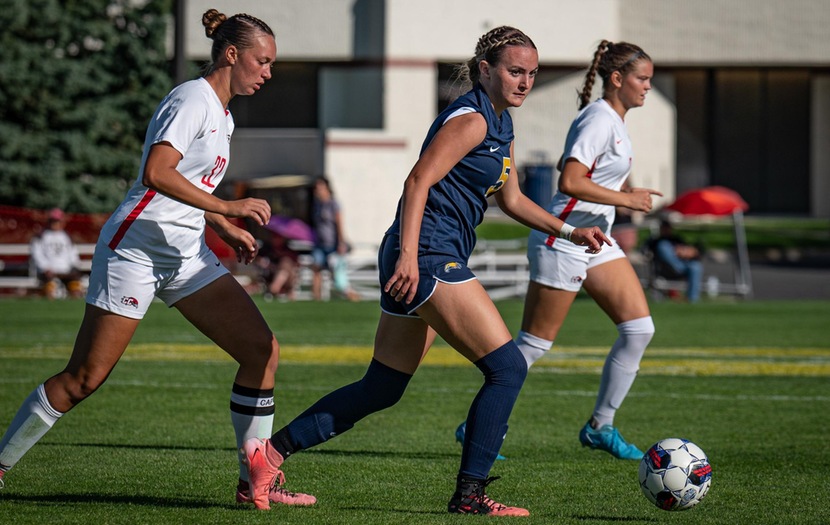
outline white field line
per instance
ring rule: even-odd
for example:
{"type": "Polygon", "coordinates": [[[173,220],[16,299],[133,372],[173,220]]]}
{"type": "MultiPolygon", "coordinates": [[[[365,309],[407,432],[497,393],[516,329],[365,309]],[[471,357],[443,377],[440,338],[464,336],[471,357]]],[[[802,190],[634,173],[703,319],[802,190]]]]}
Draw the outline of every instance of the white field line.
{"type": "MultiPolygon", "coordinates": [[[[723,395],[699,393],[649,393],[629,392],[628,397],[690,399],[704,401],[753,401],[776,402],[830,402],[830,396],[802,396],[777,394],[761,395],[723,395]]],[[[125,380],[111,379],[106,382],[107,386],[158,389],[207,390],[230,390],[230,385],[212,383],[179,383],[133,380],[125,380]]],[[[522,396],[535,398],[551,396],[568,397],[583,397],[592,398],[596,397],[596,391],[543,389],[536,387],[523,389],[522,396]]],[[[441,387],[437,388],[429,388],[415,387],[412,392],[435,394],[452,394],[456,393],[475,394],[476,389],[466,388],[454,389],[441,387]]],[[[277,384],[277,394],[280,390],[301,391],[318,391],[325,392],[330,391],[332,387],[322,386],[294,385],[277,384]]],[[[32,379],[12,378],[0,378],[0,384],[32,384],[32,379]]]]}

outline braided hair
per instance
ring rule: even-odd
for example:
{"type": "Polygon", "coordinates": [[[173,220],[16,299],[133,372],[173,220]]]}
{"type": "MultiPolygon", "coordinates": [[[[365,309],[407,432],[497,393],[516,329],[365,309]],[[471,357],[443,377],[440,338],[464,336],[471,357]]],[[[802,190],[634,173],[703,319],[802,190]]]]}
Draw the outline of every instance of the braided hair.
{"type": "Polygon", "coordinates": [[[207,37],[213,40],[211,52],[211,60],[212,64],[208,69],[212,68],[226,48],[232,45],[241,50],[253,47],[255,38],[262,33],[273,37],[274,33],[266,23],[256,17],[242,13],[234,15],[229,18],[224,14],[215,9],[210,9],[202,15],[202,22],[207,37]]]}
{"type": "Polygon", "coordinates": [[[456,78],[463,82],[469,82],[474,85],[479,81],[480,75],[478,64],[485,60],[493,66],[498,64],[507,47],[514,46],[537,48],[532,40],[520,30],[509,26],[501,26],[491,30],[480,37],[475,48],[475,55],[457,68],[456,78]]]}
{"type": "Polygon", "coordinates": [[[618,71],[623,75],[632,70],[637,62],[641,60],[651,61],[651,57],[638,46],[625,42],[614,43],[607,40],[602,40],[594,54],[593,61],[586,75],[582,90],[579,94],[579,109],[583,108],[589,104],[597,73],[602,78],[604,89],[613,71],[618,71]]]}

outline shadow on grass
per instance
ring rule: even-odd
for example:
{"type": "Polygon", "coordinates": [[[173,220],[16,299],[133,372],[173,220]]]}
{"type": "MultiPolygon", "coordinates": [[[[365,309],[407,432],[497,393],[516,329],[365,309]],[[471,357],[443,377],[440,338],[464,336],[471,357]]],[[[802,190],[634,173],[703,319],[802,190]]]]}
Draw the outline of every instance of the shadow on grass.
{"type": "Polygon", "coordinates": [[[31,504],[39,506],[61,506],[69,504],[98,505],[128,505],[137,506],[192,509],[205,509],[209,508],[231,510],[251,510],[242,505],[214,503],[202,500],[134,495],[72,494],[50,494],[24,495],[4,494],[3,501],[31,504]]]}
{"type": "Polygon", "coordinates": [[[420,452],[415,452],[366,450],[339,450],[335,449],[317,450],[303,450],[300,454],[311,454],[324,456],[359,457],[398,458],[404,458],[422,460],[440,460],[456,458],[460,458],[460,450],[455,453],[438,453],[426,451],[420,452]]]}
{"type": "Polygon", "coordinates": [[[446,510],[429,510],[407,509],[398,509],[386,507],[354,506],[346,506],[338,508],[344,511],[375,512],[382,514],[392,513],[410,515],[434,515],[439,516],[450,515],[446,510]]]}
{"type": "Polygon", "coordinates": [[[108,449],[106,448],[119,449],[150,450],[169,450],[214,452],[237,451],[234,447],[196,446],[167,445],[153,444],[121,444],[99,443],[51,443],[42,442],[37,446],[95,448],[108,449]]]}
{"type": "Polygon", "coordinates": [[[626,516],[580,515],[574,515],[573,518],[579,521],[588,521],[595,522],[593,521],[610,522],[649,522],[652,523],[661,521],[652,517],[638,517],[626,516]]]}
{"type": "MultiPolygon", "coordinates": [[[[300,454],[305,455],[336,456],[343,457],[367,457],[390,458],[404,458],[422,460],[440,460],[460,457],[460,450],[452,453],[437,453],[428,451],[416,452],[409,452],[389,450],[384,451],[374,450],[345,450],[328,448],[324,450],[312,449],[301,450],[300,454]]],[[[235,452],[236,448],[230,447],[191,446],[150,444],[121,444],[99,443],[40,443],[39,446],[52,447],[73,447],[111,449],[146,450],[154,450],[161,451],[165,450],[178,451],[209,452],[235,452]]]]}

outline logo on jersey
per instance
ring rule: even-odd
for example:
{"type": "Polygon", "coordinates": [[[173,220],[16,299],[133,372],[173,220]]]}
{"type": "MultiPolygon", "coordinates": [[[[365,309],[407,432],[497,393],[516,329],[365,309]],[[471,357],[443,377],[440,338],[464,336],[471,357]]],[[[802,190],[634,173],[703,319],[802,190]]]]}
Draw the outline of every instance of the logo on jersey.
{"type": "Polygon", "coordinates": [[[494,146],[489,147],[489,151],[491,152],[495,152],[499,150],[500,148],[500,146],[496,145],[498,146],[492,147],[494,146]]]}
{"type": "Polygon", "coordinates": [[[458,270],[464,268],[462,264],[458,262],[450,262],[444,265],[444,273],[448,273],[453,270],[458,270]]]}
{"type": "Polygon", "coordinates": [[[137,299],[133,297],[123,296],[122,296],[121,300],[121,304],[132,307],[137,309],[139,305],[139,303],[137,299]]]}
{"type": "Polygon", "coordinates": [[[485,194],[488,197],[493,194],[500,190],[506,182],[509,176],[511,168],[511,157],[503,157],[503,162],[502,171],[497,182],[494,185],[490,186],[485,194]]]}

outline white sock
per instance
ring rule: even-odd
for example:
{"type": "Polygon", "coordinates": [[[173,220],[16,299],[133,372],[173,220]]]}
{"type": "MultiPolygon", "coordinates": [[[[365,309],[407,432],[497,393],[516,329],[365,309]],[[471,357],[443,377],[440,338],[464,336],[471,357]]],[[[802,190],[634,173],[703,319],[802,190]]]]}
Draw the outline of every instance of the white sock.
{"type": "Polygon", "coordinates": [[[515,342],[526,360],[528,368],[532,366],[534,362],[543,356],[553,345],[553,341],[546,340],[524,331],[519,331],[515,342]]]}
{"type": "Polygon", "coordinates": [[[13,467],[28,450],[37,443],[42,436],[51,428],[63,414],[52,407],[49,402],[45,393],[44,385],[40,384],[24,401],[11,423],[0,443],[0,464],[5,471],[13,467]]]}
{"type": "Polygon", "coordinates": [[[636,377],[641,359],[647,346],[652,338],[655,330],[651,315],[617,324],[619,336],[609,352],[604,365],[596,404],[593,415],[598,427],[606,425],[613,425],[615,413],[627,395],[636,377]]]}
{"type": "Polygon", "coordinates": [[[249,481],[247,468],[243,462],[243,454],[239,452],[244,442],[253,437],[264,439],[270,438],[272,434],[272,428],[275,411],[273,389],[262,390],[243,387],[234,383],[231,396],[230,408],[232,424],[235,432],[239,462],[239,478],[244,481],[249,481]]]}

